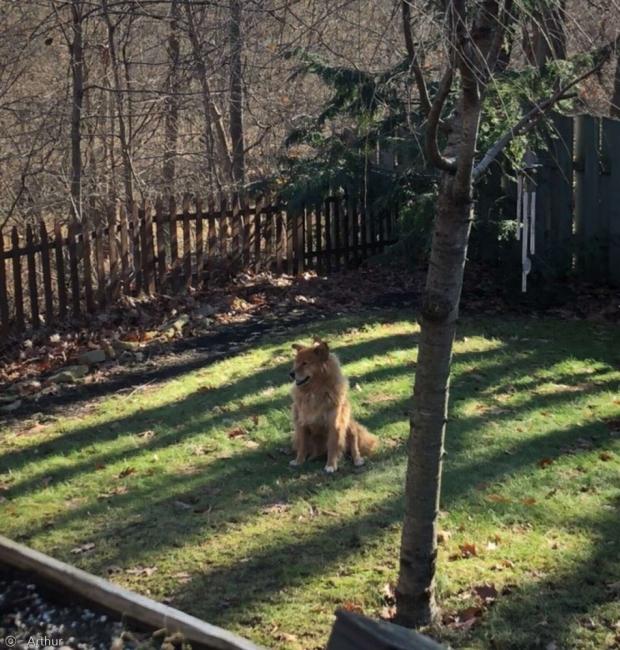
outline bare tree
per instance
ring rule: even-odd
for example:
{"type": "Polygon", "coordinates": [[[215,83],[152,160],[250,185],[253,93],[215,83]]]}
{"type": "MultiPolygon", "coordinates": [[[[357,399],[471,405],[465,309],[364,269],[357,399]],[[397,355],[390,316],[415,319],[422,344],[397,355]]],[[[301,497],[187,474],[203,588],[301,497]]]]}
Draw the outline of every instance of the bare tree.
{"type": "Polygon", "coordinates": [[[164,154],[162,171],[163,183],[163,191],[166,196],[172,196],[175,192],[176,159],[177,155],[179,110],[180,98],[179,94],[180,86],[180,49],[178,25],[180,9],[178,0],[172,0],[170,12],[168,44],[168,54],[170,66],[166,88],[167,92],[164,102],[165,126],[164,154]]]}
{"type": "Polygon", "coordinates": [[[133,183],[133,178],[130,143],[130,136],[127,126],[127,117],[124,92],[121,76],[120,64],[117,53],[115,33],[121,18],[115,24],[112,19],[107,0],[102,0],[102,11],[107,29],[107,43],[110,65],[114,83],[113,94],[115,102],[123,167],[124,193],[125,204],[130,205],[134,200],[133,183]]]}
{"type": "Polygon", "coordinates": [[[191,42],[195,65],[201,86],[204,118],[204,136],[207,158],[213,172],[218,189],[222,188],[223,183],[218,172],[218,167],[224,171],[224,185],[232,180],[232,162],[229,144],[221,112],[213,98],[210,86],[206,57],[203,52],[196,25],[193,9],[189,0],[185,0],[185,5],[189,38],[191,42]],[[214,159],[214,154],[217,154],[217,160],[214,159]]]}
{"type": "Polygon", "coordinates": [[[234,182],[238,186],[243,185],[245,178],[245,151],[243,121],[243,97],[242,74],[242,50],[243,46],[242,31],[242,5],[241,0],[231,0],[230,7],[230,42],[231,52],[230,75],[231,84],[230,97],[230,130],[232,149],[232,173],[234,182]]]}
{"type": "Polygon", "coordinates": [[[620,118],[620,49],[616,55],[616,63],[614,77],[613,94],[611,99],[610,114],[613,117],[620,118]]]}
{"type": "Polygon", "coordinates": [[[406,501],[397,590],[398,619],[409,627],[427,624],[435,619],[437,612],[434,586],[437,556],[436,525],[439,506],[444,445],[448,408],[450,367],[472,216],[474,184],[513,138],[533,128],[544,113],[581,81],[600,70],[611,54],[613,43],[590,51],[591,67],[581,71],[549,96],[532,102],[534,107],[519,119],[510,118],[507,130],[482,156],[478,156],[479,128],[486,95],[499,66],[506,64],[501,50],[509,30],[519,26],[519,20],[531,18],[509,0],[452,1],[444,4],[439,18],[446,27],[446,62],[427,116],[426,145],[428,159],[441,173],[425,292],[420,315],[420,333],[411,422],[406,481],[406,501]],[[443,151],[438,146],[438,127],[448,98],[458,77],[454,111],[443,121],[447,134],[443,151]]]}

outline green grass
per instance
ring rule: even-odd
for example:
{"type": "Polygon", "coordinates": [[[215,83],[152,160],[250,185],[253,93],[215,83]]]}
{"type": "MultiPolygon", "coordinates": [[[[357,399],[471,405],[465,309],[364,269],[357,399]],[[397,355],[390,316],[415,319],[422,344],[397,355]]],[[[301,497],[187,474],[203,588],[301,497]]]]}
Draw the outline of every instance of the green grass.
{"type": "MultiPolygon", "coordinates": [[[[382,589],[397,576],[409,401],[416,354],[417,329],[403,312],[336,319],[276,341],[266,341],[254,350],[134,394],[113,396],[84,411],[27,430],[0,431],[0,523],[4,534],[234,631],[272,648],[324,648],[335,608],[344,605],[378,616],[384,607],[382,589]],[[346,461],[335,477],[324,476],[320,461],[294,472],[288,468],[290,343],[314,333],[329,339],[340,357],[351,382],[355,415],[382,439],[381,452],[358,473],[346,461]],[[95,548],[78,554],[71,551],[89,542],[95,548]],[[247,434],[230,438],[229,433],[240,426],[247,434]]],[[[532,648],[556,641],[558,648],[603,648],[614,643],[620,612],[617,589],[620,578],[620,331],[582,322],[482,319],[462,322],[456,344],[440,526],[445,536],[439,555],[438,591],[445,612],[451,615],[479,602],[471,588],[487,583],[502,593],[471,630],[446,625],[434,631],[447,643],[466,648],[532,648]],[[476,556],[462,559],[462,544],[476,544],[476,556]]]]}

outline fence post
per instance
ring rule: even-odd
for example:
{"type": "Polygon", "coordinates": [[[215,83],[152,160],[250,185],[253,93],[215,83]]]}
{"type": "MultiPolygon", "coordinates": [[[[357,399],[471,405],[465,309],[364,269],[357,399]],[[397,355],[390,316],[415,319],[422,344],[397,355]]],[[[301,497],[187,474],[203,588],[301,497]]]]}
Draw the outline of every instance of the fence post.
{"type": "Polygon", "coordinates": [[[603,174],[601,178],[601,196],[602,200],[601,209],[602,216],[608,226],[608,259],[607,259],[609,279],[614,286],[620,286],[620,120],[615,119],[603,118],[602,125],[602,142],[603,174]]]}
{"type": "Polygon", "coordinates": [[[80,302],[80,288],[77,249],[77,239],[80,225],[77,222],[73,221],[69,224],[68,233],[69,263],[70,280],[72,295],[72,309],[74,318],[79,318],[81,313],[80,302]]]}
{"type": "Polygon", "coordinates": [[[28,273],[28,280],[31,316],[31,320],[33,329],[38,329],[40,325],[39,319],[38,296],[36,267],[35,248],[34,237],[32,227],[28,224],[26,230],[27,269],[28,273]]]}
{"type": "MultiPolygon", "coordinates": [[[[43,283],[45,307],[45,319],[46,325],[50,325],[53,321],[53,296],[51,270],[50,257],[50,242],[44,222],[41,220],[39,224],[41,252],[41,262],[43,279],[43,283]]],[[[4,264],[3,259],[0,263],[3,270],[4,264]]],[[[0,294],[2,290],[2,285],[0,279],[0,294]]],[[[0,243],[2,238],[0,234],[0,243]]]]}
{"type": "Polygon", "coordinates": [[[183,196],[182,205],[182,223],[183,245],[183,284],[186,291],[191,286],[192,282],[191,236],[189,216],[190,204],[190,198],[187,194],[183,196]]]}
{"type": "Polygon", "coordinates": [[[107,212],[107,227],[109,247],[109,297],[111,302],[119,298],[120,292],[120,279],[119,256],[118,242],[116,234],[117,233],[118,213],[117,205],[109,205],[107,212]]]}
{"type": "Polygon", "coordinates": [[[18,332],[23,330],[25,324],[24,317],[23,294],[21,268],[21,260],[19,248],[19,234],[16,226],[13,226],[11,234],[12,244],[12,257],[13,279],[14,291],[15,313],[15,321],[18,332]]]}
{"type": "Polygon", "coordinates": [[[89,227],[91,218],[87,218],[82,224],[82,247],[83,267],[84,289],[86,308],[89,313],[95,312],[95,306],[93,297],[92,278],[91,245],[91,240],[89,227]]]}
{"type": "Polygon", "coordinates": [[[4,234],[0,229],[0,333],[5,334],[9,331],[9,312],[8,297],[6,277],[5,257],[4,250],[4,234]]]}
{"type": "Polygon", "coordinates": [[[577,260],[578,268],[587,278],[594,279],[600,277],[601,263],[601,230],[600,213],[598,204],[599,192],[599,158],[598,153],[599,131],[599,119],[588,115],[581,115],[576,118],[576,175],[575,194],[577,246],[577,260]]]}
{"type": "Polygon", "coordinates": [[[65,270],[62,233],[62,227],[60,223],[56,221],[54,225],[55,243],[54,242],[57,278],[59,310],[59,319],[65,319],[67,308],[67,295],[65,279],[65,270]]]}
{"type": "Polygon", "coordinates": [[[195,203],[196,211],[196,228],[195,232],[196,252],[196,274],[197,278],[196,283],[196,288],[202,288],[204,277],[204,250],[203,217],[203,204],[202,199],[197,198],[195,203]]]}
{"type": "Polygon", "coordinates": [[[174,292],[177,288],[178,284],[179,265],[178,236],[176,213],[176,201],[174,196],[171,196],[169,200],[169,209],[170,239],[170,251],[171,253],[170,268],[171,287],[174,292]]]}

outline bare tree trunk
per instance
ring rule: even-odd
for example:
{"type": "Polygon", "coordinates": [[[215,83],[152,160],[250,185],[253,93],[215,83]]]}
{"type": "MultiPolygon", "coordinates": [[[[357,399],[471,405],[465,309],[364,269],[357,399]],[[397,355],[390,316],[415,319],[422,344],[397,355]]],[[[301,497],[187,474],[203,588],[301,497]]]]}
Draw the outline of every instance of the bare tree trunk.
{"type": "MultiPolygon", "coordinates": [[[[503,37],[498,1],[484,0],[480,5],[472,26],[468,32],[464,0],[454,0],[448,14],[454,53],[446,78],[452,79],[457,68],[460,72],[461,88],[458,106],[449,124],[450,131],[443,155],[435,155],[444,169],[440,185],[425,292],[420,317],[420,335],[409,440],[405,512],[401,546],[399,577],[396,592],[398,621],[407,626],[416,627],[436,621],[438,610],[435,598],[435,575],[437,555],[436,527],[441,487],[442,464],[448,407],[451,360],[472,216],[473,196],[473,169],[487,70],[493,70],[498,63],[503,37]]],[[[439,90],[435,98],[428,121],[435,125],[448,92],[439,90]]],[[[436,145],[436,131],[428,143],[436,145]]]]}
{"type": "MultiPolygon", "coordinates": [[[[420,322],[421,329],[415,382],[413,411],[410,424],[409,459],[406,480],[406,504],[401,549],[400,570],[397,591],[399,621],[405,625],[415,627],[435,621],[437,610],[434,592],[434,581],[437,555],[436,526],[441,486],[442,463],[449,396],[449,381],[453,341],[455,333],[471,220],[471,175],[459,188],[454,174],[444,171],[440,185],[426,287],[420,322]]],[[[451,144],[445,153],[459,149],[460,142],[453,130],[451,144]]],[[[464,119],[475,119],[476,108],[472,107],[464,119]]]]}
{"type": "Polygon", "coordinates": [[[612,97],[611,102],[610,112],[610,116],[620,118],[620,50],[617,55],[616,65],[614,79],[614,88],[612,97]]]}
{"type": "Polygon", "coordinates": [[[125,105],[118,61],[115,43],[115,26],[112,22],[109,13],[107,0],[102,0],[103,13],[107,28],[107,35],[110,63],[114,81],[114,93],[118,122],[120,145],[121,143],[121,156],[123,163],[123,175],[125,194],[125,201],[126,205],[130,205],[133,201],[133,181],[131,157],[130,143],[126,125],[125,105]]]}
{"type": "Polygon", "coordinates": [[[245,180],[245,153],[243,121],[243,104],[242,65],[241,58],[243,45],[242,28],[242,9],[241,0],[231,0],[230,11],[230,22],[231,62],[230,129],[232,148],[232,173],[234,182],[238,186],[242,186],[245,180]]]}
{"type": "Polygon", "coordinates": [[[165,124],[164,131],[164,149],[162,174],[164,193],[167,197],[174,195],[175,190],[176,165],[178,134],[179,99],[178,93],[180,86],[179,72],[180,62],[180,48],[178,31],[179,7],[179,0],[172,0],[171,7],[168,43],[168,54],[170,62],[169,76],[167,86],[168,93],[164,101],[165,124]]]}
{"type": "MultiPolygon", "coordinates": [[[[230,151],[230,146],[228,142],[221,112],[213,100],[207,73],[207,69],[200,42],[197,32],[190,0],[185,0],[185,6],[188,24],[188,31],[193,53],[195,65],[199,76],[201,85],[205,126],[205,144],[207,148],[207,156],[212,156],[213,152],[208,150],[209,142],[214,142],[217,150],[218,162],[223,169],[225,182],[230,182],[232,178],[232,163],[230,151]]],[[[217,165],[212,165],[216,176],[216,183],[221,186],[217,165]]],[[[212,164],[217,161],[210,161],[212,164]]]]}
{"type": "Polygon", "coordinates": [[[566,0],[561,0],[557,5],[544,8],[531,22],[531,36],[527,31],[524,35],[524,50],[530,63],[541,69],[551,60],[566,59],[566,37],[565,28],[566,0]]]}
{"type": "Polygon", "coordinates": [[[71,184],[72,210],[75,219],[80,222],[82,218],[82,189],[81,126],[82,110],[84,91],[84,72],[81,0],[72,0],[71,8],[72,20],[72,40],[70,44],[70,50],[72,81],[71,139],[71,184]]]}

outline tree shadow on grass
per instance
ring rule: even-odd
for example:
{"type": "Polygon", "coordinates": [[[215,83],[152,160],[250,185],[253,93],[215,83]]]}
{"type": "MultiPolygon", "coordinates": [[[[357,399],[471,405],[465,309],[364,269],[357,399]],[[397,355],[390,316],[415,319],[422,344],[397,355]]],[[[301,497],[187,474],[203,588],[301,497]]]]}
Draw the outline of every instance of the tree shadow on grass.
{"type": "MultiPolygon", "coordinates": [[[[193,474],[154,471],[150,476],[129,476],[121,482],[129,491],[60,513],[23,534],[26,540],[51,527],[77,527],[82,517],[97,517],[103,524],[91,542],[108,549],[101,556],[88,559],[89,569],[103,574],[110,563],[131,566],[203,540],[226,539],[229,525],[240,526],[252,521],[269,504],[316,498],[328,492],[345,491],[360,478],[347,467],[335,477],[323,477],[317,464],[295,475],[287,467],[288,456],[280,452],[280,440],[197,465],[193,474]]],[[[177,602],[193,613],[222,624],[241,621],[255,603],[283,599],[282,591],[303,585],[307,577],[325,574],[337,564],[355,556],[402,518],[401,486],[397,484],[391,496],[351,518],[341,517],[293,535],[272,533],[242,562],[192,572],[192,581],[176,590],[177,602]]],[[[280,383],[290,364],[283,362],[205,393],[194,393],[183,400],[99,425],[78,429],[39,447],[41,455],[69,453],[93,442],[141,432],[149,421],[172,430],[161,433],[138,448],[102,454],[54,471],[53,481],[68,481],[82,473],[94,471],[96,463],[109,463],[188,442],[220,422],[223,415],[208,410],[257,392],[269,382],[280,383]]],[[[474,431],[491,416],[499,423],[538,410],[552,410],[575,397],[574,388],[584,377],[570,374],[556,378],[568,387],[549,394],[536,394],[517,407],[492,415],[481,414],[458,418],[449,425],[443,508],[449,508],[468,499],[480,481],[499,481],[532,467],[542,457],[556,457],[583,435],[594,436],[593,449],[604,442],[599,423],[555,429],[537,437],[512,443],[510,456],[493,448],[485,456],[474,461],[459,457],[474,431]]],[[[471,398],[495,387],[498,378],[515,371],[529,375],[565,357],[563,351],[538,355],[536,348],[516,358],[503,348],[457,355],[457,363],[489,363],[479,378],[468,383],[468,372],[455,382],[456,397],[471,398]]],[[[342,360],[347,363],[402,347],[414,339],[409,335],[395,335],[337,348],[342,360]]],[[[368,405],[367,425],[377,430],[403,418],[409,398],[368,405]]],[[[235,420],[288,407],[289,396],[276,396],[223,414],[235,420]]],[[[382,470],[404,461],[404,445],[383,449],[368,469],[379,476],[382,470]]],[[[378,368],[358,376],[366,384],[401,376],[412,369],[402,364],[387,368],[378,368]]],[[[3,468],[18,460],[23,468],[37,463],[23,450],[0,456],[3,468]]],[[[618,388],[618,381],[599,377],[596,385],[586,387],[585,394],[618,388]]],[[[38,487],[40,475],[14,485],[12,498],[38,487]]],[[[71,539],[56,548],[61,555],[68,556],[70,547],[83,540],[71,539]]],[[[613,532],[613,526],[604,525],[603,535],[613,532]]],[[[287,432],[283,432],[281,443],[289,442],[287,432]]],[[[577,580],[566,574],[567,585],[577,580]]]]}

